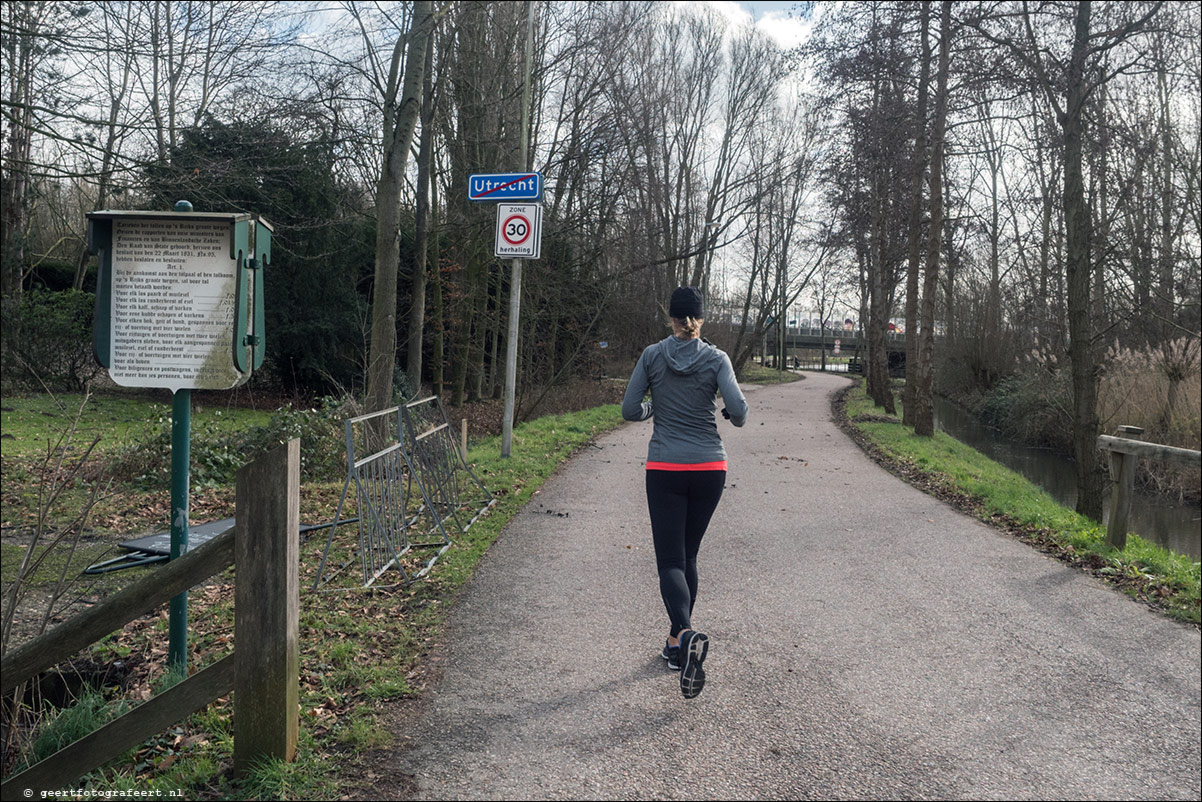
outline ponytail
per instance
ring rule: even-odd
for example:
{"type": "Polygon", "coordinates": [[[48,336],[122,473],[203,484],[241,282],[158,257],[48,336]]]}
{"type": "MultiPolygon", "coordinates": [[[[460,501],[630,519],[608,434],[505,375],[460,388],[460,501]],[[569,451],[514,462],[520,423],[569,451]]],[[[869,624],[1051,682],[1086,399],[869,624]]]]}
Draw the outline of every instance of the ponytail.
{"type": "Polygon", "coordinates": [[[702,318],[689,316],[683,317],[672,317],[671,321],[683,331],[690,338],[698,336],[703,320],[702,318]]]}

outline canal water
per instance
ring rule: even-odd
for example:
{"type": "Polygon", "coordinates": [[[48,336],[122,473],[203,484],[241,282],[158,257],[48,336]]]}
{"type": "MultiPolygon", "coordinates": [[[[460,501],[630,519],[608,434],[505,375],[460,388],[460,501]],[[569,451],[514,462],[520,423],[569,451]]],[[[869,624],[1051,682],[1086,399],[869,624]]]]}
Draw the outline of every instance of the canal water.
{"type": "MultiPolygon", "coordinates": [[[[1076,502],[1076,479],[1072,461],[1049,450],[1012,443],[1001,436],[998,431],[981,423],[972,413],[944,399],[936,398],[934,407],[936,427],[1041,486],[1062,505],[1073,508],[1076,502]]],[[[1202,509],[1197,505],[1177,505],[1137,493],[1133,500],[1129,521],[1130,530],[1151,541],[1197,560],[1202,559],[1202,509]]],[[[1103,512],[1109,516],[1109,498],[1103,512]]]]}

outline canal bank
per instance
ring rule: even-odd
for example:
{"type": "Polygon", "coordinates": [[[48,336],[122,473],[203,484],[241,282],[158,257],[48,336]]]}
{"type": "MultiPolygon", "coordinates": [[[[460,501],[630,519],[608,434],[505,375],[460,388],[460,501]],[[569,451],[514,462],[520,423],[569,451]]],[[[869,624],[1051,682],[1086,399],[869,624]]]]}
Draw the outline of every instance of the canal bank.
{"type": "Polygon", "coordinates": [[[1137,535],[1130,536],[1123,551],[1115,550],[1105,544],[1105,528],[1059,503],[1031,481],[939,430],[934,437],[918,437],[895,416],[886,415],[867,398],[860,383],[835,397],[831,406],[835,418],[861,447],[883,467],[926,492],[1072,566],[1116,586],[1130,596],[1147,603],[1175,619],[1197,626],[1202,620],[1202,565],[1194,558],[1173,552],[1137,535]]]}
{"type": "MultiPolygon", "coordinates": [[[[1075,508],[1077,491],[1074,464],[1072,460],[1048,449],[1015,443],[993,428],[982,423],[969,411],[946,399],[936,397],[934,405],[936,427],[995,461],[1022,475],[1045,490],[1058,502],[1068,508],[1075,508]]],[[[1202,559],[1202,507],[1189,504],[1174,504],[1138,492],[1133,499],[1129,528],[1145,539],[1195,560],[1202,559]]],[[[1104,508],[1104,525],[1108,520],[1110,507],[1108,496],[1104,508]]]]}

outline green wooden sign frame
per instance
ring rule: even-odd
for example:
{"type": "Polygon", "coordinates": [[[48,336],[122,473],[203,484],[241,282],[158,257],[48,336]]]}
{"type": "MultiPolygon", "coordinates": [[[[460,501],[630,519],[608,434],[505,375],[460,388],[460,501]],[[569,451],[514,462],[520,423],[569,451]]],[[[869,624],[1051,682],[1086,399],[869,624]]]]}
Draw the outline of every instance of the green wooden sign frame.
{"type": "Polygon", "coordinates": [[[263,271],[270,262],[273,228],[267,221],[247,213],[208,213],[161,211],[124,211],[106,210],[87,213],[87,249],[98,256],[98,274],[94,314],[93,343],[94,355],[100,365],[110,369],[112,343],[113,225],[116,220],[228,221],[230,228],[230,258],[236,261],[236,287],[232,363],[240,373],[247,374],[263,366],[266,346],[264,284],[263,271]]]}

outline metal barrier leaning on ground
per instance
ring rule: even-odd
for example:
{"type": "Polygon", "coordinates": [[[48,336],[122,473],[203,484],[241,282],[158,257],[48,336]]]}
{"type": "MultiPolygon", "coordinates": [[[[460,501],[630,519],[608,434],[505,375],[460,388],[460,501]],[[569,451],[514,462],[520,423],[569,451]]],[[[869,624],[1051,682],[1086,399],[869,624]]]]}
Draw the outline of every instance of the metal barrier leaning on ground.
{"type": "Polygon", "coordinates": [[[313,586],[314,590],[345,590],[330,583],[356,562],[354,554],[331,563],[331,551],[340,525],[358,523],[357,560],[362,570],[362,587],[371,587],[393,567],[399,571],[402,585],[424,574],[452,543],[441,521],[434,517],[424,489],[415,479],[415,472],[401,441],[401,419],[399,406],[345,420],[344,426],[348,472],[313,586]],[[402,559],[415,547],[436,547],[436,552],[419,572],[411,574],[402,559]],[[410,533],[423,517],[428,519],[428,527],[423,534],[433,540],[417,543],[411,542],[410,533]],[[343,519],[342,514],[349,491],[354,486],[358,517],[343,519]],[[414,500],[415,485],[422,502],[414,500]]]}
{"type": "Polygon", "coordinates": [[[457,445],[441,401],[436,395],[410,402],[403,407],[403,413],[407,442],[422,481],[430,492],[439,515],[445,521],[449,514],[461,533],[466,531],[483,512],[495,504],[496,500],[466,461],[466,450],[457,445]],[[465,510],[473,511],[473,516],[466,523],[460,522],[460,512],[465,510]],[[466,500],[463,496],[474,487],[479,495],[466,500]]]}
{"type": "Polygon", "coordinates": [[[431,398],[349,419],[344,423],[348,473],[312,589],[326,591],[350,589],[331,586],[332,581],[356,561],[351,555],[330,559],[339,526],[355,522],[359,524],[358,562],[362,568],[363,587],[384,587],[375,583],[395,568],[401,580],[391,585],[406,584],[426,575],[451,544],[448,523],[461,535],[495,500],[465,461],[453,441],[441,404],[430,405],[431,398]],[[358,517],[345,519],[341,517],[351,485],[355,487],[358,517]],[[472,482],[484,497],[465,503],[462,485],[472,482]],[[424,559],[406,559],[414,549],[436,549],[434,554],[424,559]],[[474,508],[473,517],[463,525],[460,517],[466,503],[474,508]]]}

